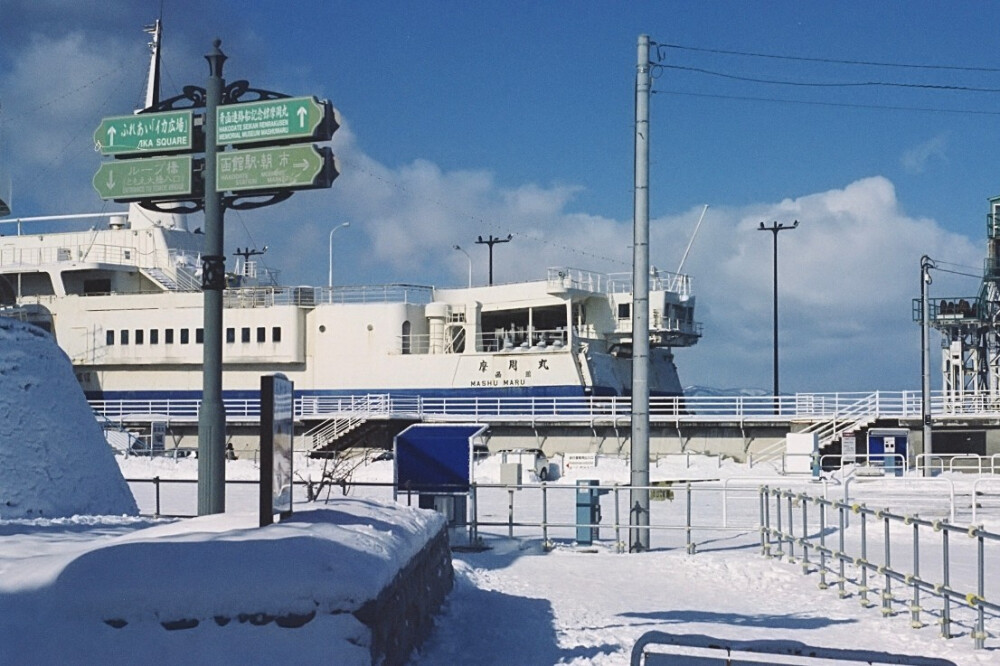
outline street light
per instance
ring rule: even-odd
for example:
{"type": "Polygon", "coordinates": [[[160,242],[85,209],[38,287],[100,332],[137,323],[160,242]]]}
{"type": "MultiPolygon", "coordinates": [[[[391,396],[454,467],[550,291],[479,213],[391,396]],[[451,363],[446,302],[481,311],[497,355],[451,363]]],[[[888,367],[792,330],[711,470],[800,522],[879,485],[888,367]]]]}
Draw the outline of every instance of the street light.
{"type": "Polygon", "coordinates": [[[329,233],[329,244],[328,277],[328,288],[332,289],[333,283],[333,236],[336,231],[342,228],[349,227],[351,222],[344,222],[332,229],[329,233]]]}
{"type": "Polygon", "coordinates": [[[771,231],[773,235],[773,365],[773,390],[775,415],[780,412],[779,383],[778,311],[778,235],[779,231],[795,229],[800,223],[796,219],[790,227],[774,221],[771,226],[765,226],[764,221],[759,224],[758,230],[765,231],[771,231]]]}
{"type": "Polygon", "coordinates": [[[467,257],[468,263],[468,287],[471,288],[472,286],[472,262],[471,257],[467,251],[457,244],[453,246],[453,249],[462,252],[467,257]]]}

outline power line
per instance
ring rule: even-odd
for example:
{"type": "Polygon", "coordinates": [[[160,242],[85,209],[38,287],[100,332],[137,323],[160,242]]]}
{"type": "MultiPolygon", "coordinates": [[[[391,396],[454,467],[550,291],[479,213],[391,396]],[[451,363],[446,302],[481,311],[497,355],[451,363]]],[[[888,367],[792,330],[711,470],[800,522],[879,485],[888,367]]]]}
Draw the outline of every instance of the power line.
{"type": "Polygon", "coordinates": [[[653,94],[665,94],[742,101],[754,101],[806,105],[877,110],[910,111],[992,116],[1000,115],[1000,111],[992,111],[968,109],[951,109],[928,107],[917,107],[894,105],[883,105],[820,101],[799,100],[758,96],[744,96],[702,93],[665,89],[663,90],[653,90],[653,94]]]}
{"type": "Polygon", "coordinates": [[[983,92],[996,93],[1000,92],[1000,88],[985,88],[939,84],[924,84],[881,81],[839,82],[807,82],[760,78],[745,76],[688,66],[658,64],[660,68],[695,72],[718,77],[755,83],[804,87],[828,88],[869,87],[891,87],[968,92],[983,92]]]}
{"type": "Polygon", "coordinates": [[[706,48],[695,47],[676,44],[656,43],[658,60],[662,60],[664,56],[661,49],[674,49],[687,51],[783,60],[820,63],[917,69],[995,73],[1000,72],[1000,68],[965,66],[955,66],[931,64],[905,63],[839,59],[815,57],[796,56],[706,48]]]}

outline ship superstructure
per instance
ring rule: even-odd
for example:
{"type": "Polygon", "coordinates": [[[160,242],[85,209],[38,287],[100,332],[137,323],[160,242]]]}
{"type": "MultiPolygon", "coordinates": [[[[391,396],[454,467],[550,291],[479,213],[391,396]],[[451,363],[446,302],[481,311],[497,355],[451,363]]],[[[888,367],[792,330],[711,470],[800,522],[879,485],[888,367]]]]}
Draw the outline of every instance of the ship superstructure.
{"type": "MultiPolygon", "coordinates": [[[[455,290],[405,284],[330,287],[279,287],[257,281],[254,262],[239,263],[224,296],[224,387],[228,398],[257,392],[260,373],[283,372],[295,381],[300,395],[325,396],[375,392],[432,395],[563,396],[628,394],[631,375],[631,283],[629,275],[607,275],[569,268],[551,268],[541,280],[455,290]]],[[[0,236],[0,303],[13,313],[50,331],[72,360],[86,393],[94,399],[158,399],[194,397],[200,392],[202,352],[201,234],[180,226],[168,227],[158,218],[146,218],[141,213],[110,215],[107,222],[82,231],[29,233],[30,225],[51,220],[19,220],[16,234],[0,236]]],[[[681,395],[671,349],[695,344],[702,333],[695,319],[690,277],[674,274],[651,276],[651,392],[655,395],[681,395]]]]}

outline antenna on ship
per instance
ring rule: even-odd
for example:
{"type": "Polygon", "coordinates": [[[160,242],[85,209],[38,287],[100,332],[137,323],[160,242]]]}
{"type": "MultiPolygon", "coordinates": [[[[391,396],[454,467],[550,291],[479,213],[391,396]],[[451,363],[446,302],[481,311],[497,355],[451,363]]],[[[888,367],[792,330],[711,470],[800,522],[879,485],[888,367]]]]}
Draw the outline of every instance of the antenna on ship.
{"type": "Polygon", "coordinates": [[[682,270],[687,257],[693,244],[705,215],[710,205],[706,204],[705,205],[686,248],[676,272],[678,275],[682,274],[682,270]]]}
{"type": "Polygon", "coordinates": [[[8,216],[11,212],[11,197],[12,191],[11,182],[9,176],[4,168],[3,149],[3,127],[2,104],[0,104],[0,217],[8,216]]]}
{"type": "Polygon", "coordinates": [[[258,250],[249,248],[243,249],[237,248],[233,253],[233,255],[243,258],[242,269],[237,262],[236,273],[240,278],[247,279],[254,279],[257,277],[256,262],[251,262],[250,257],[262,255],[268,250],[268,246],[265,245],[262,250],[258,250]]]}

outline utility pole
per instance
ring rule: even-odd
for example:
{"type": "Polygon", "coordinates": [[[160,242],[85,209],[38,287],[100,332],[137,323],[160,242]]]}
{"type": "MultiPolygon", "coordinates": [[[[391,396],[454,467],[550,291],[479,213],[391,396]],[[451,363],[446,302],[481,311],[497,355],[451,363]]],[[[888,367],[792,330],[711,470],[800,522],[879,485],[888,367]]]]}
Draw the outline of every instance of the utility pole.
{"type": "MultiPolygon", "coordinates": [[[[929,270],[936,267],[935,262],[926,255],[921,257],[921,358],[922,390],[921,412],[923,447],[924,458],[929,463],[933,449],[932,442],[930,392],[929,345],[929,322],[930,316],[928,290],[932,281],[929,270]]],[[[925,465],[923,472],[925,476],[930,474],[929,466],[925,465]]]]}
{"type": "Polygon", "coordinates": [[[215,39],[211,53],[205,56],[211,70],[206,86],[204,194],[205,253],[202,257],[202,283],[204,299],[203,393],[199,416],[198,472],[198,515],[225,513],[225,410],[222,398],[222,304],[225,285],[224,228],[224,211],[221,194],[217,190],[217,110],[221,102],[225,82],[222,76],[223,65],[226,57],[220,49],[221,40],[215,39]]]}
{"type": "Polygon", "coordinates": [[[780,231],[798,228],[799,221],[795,220],[791,226],[787,226],[782,223],[773,222],[771,226],[765,226],[764,222],[760,223],[758,230],[772,232],[773,236],[773,386],[774,414],[780,414],[779,371],[778,319],[778,235],[780,231]]]}
{"type": "Polygon", "coordinates": [[[651,77],[649,55],[650,40],[648,35],[640,35],[638,39],[637,75],[635,93],[634,219],[632,333],[631,459],[630,524],[630,552],[643,552],[650,550],[649,527],[650,522],[649,469],[649,247],[649,102],[651,77]]]}
{"type": "Polygon", "coordinates": [[[505,239],[499,238],[494,238],[491,233],[488,239],[484,240],[480,235],[475,244],[487,244],[489,247],[489,285],[493,285],[493,246],[498,243],[506,243],[512,241],[512,236],[510,233],[505,239]]]}

